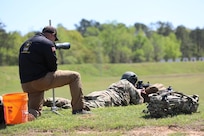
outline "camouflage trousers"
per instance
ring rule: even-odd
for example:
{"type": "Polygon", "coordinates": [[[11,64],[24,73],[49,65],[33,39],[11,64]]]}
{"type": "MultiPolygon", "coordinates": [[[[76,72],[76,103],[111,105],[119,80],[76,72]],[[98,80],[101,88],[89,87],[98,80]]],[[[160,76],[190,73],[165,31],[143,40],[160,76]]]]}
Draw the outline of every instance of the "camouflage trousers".
{"type": "Polygon", "coordinates": [[[103,90],[101,91],[96,91],[89,94],[85,96],[84,95],[85,101],[85,105],[86,105],[91,108],[107,107],[114,106],[126,106],[128,105],[130,100],[130,96],[129,95],[125,95],[127,96],[122,98],[118,93],[113,90],[103,90]]]}

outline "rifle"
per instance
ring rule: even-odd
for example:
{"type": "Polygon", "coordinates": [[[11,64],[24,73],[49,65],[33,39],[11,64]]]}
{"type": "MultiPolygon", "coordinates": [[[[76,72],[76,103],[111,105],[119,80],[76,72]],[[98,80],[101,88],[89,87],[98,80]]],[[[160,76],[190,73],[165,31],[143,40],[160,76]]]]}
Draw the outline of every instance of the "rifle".
{"type": "Polygon", "coordinates": [[[145,88],[145,89],[150,86],[149,80],[145,85],[143,82],[143,80],[139,80],[136,85],[137,90],[138,89],[142,89],[145,88]]]}

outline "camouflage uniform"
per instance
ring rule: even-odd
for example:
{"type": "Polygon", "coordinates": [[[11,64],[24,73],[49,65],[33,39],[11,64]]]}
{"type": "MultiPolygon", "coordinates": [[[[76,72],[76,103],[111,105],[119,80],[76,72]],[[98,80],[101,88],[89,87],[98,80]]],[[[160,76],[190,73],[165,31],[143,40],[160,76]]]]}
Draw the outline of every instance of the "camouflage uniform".
{"type": "Polygon", "coordinates": [[[132,83],[125,79],[123,79],[119,81],[110,85],[106,90],[98,91],[93,92],[85,96],[85,105],[86,105],[91,108],[105,107],[112,106],[126,106],[130,104],[139,104],[143,103],[143,98],[142,98],[140,90],[135,88],[132,83]]]}

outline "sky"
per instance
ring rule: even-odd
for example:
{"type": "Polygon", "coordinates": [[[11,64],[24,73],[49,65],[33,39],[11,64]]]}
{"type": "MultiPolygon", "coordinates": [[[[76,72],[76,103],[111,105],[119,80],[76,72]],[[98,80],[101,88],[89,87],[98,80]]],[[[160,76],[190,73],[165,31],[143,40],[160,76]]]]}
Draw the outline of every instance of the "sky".
{"type": "Polygon", "coordinates": [[[63,25],[67,30],[71,30],[75,29],[75,24],[79,25],[80,21],[83,19],[96,21],[102,24],[105,23],[117,22],[118,23],[124,23],[127,27],[132,26],[136,23],[141,23],[150,26],[151,23],[155,23],[159,21],[164,22],[171,22],[174,28],[180,25],[184,26],[191,29],[200,28],[204,28],[204,1],[202,0],[31,0],[0,0],[0,22],[5,25],[4,29],[8,32],[19,31],[22,35],[32,31],[41,31],[43,27],[49,25],[49,20],[51,20],[51,25],[55,27],[59,24],[63,25]]]}

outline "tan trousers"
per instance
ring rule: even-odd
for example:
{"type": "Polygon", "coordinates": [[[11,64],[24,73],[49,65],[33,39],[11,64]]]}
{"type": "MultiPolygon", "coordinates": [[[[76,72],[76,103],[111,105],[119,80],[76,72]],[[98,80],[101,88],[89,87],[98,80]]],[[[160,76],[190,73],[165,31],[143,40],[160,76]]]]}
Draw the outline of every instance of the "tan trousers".
{"type": "Polygon", "coordinates": [[[47,73],[44,77],[37,80],[32,81],[27,83],[23,83],[22,86],[23,91],[28,93],[28,99],[29,97],[28,104],[28,108],[35,117],[40,116],[42,110],[44,98],[44,91],[54,88],[59,87],[66,85],[69,85],[71,94],[72,100],[71,99],[72,110],[79,110],[84,108],[84,103],[82,90],[82,86],[80,74],[78,72],[65,70],[58,70],[56,71],[47,73]]]}

